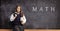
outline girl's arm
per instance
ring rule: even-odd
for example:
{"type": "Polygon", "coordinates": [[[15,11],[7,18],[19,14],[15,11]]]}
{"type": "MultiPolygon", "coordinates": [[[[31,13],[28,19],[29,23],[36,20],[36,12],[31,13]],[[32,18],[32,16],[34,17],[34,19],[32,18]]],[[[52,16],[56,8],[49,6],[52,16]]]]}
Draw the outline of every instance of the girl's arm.
{"type": "Polygon", "coordinates": [[[26,22],[26,18],[24,14],[23,17],[19,18],[21,19],[20,22],[21,20],[21,24],[25,24],[26,22]]]}
{"type": "Polygon", "coordinates": [[[14,21],[14,20],[16,17],[15,18],[13,14],[11,14],[10,19],[11,22],[14,21]]]}

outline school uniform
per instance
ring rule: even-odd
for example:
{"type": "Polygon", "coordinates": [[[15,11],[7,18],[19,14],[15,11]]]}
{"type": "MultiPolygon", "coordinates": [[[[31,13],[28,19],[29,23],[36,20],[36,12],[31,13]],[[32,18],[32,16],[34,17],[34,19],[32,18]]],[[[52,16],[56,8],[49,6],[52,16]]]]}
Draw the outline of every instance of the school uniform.
{"type": "Polygon", "coordinates": [[[12,23],[11,22],[13,30],[14,31],[24,31],[24,26],[22,25],[26,23],[26,19],[24,15],[23,16],[22,18],[20,15],[21,14],[13,13],[12,15],[11,13],[10,20],[12,23]],[[16,18],[13,17],[17,16],[16,17],[16,18]]]}

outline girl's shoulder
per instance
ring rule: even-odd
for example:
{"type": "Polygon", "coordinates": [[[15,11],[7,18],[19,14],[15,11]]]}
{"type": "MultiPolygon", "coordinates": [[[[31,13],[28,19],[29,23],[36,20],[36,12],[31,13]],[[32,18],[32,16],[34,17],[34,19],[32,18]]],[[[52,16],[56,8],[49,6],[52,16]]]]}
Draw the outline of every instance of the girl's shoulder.
{"type": "Polygon", "coordinates": [[[13,14],[17,14],[17,12],[13,12],[15,13],[11,13],[13,14]]]}
{"type": "Polygon", "coordinates": [[[15,13],[17,13],[16,11],[15,13]]]}
{"type": "Polygon", "coordinates": [[[11,15],[14,15],[18,12],[13,12],[15,13],[11,13],[11,15]]]}

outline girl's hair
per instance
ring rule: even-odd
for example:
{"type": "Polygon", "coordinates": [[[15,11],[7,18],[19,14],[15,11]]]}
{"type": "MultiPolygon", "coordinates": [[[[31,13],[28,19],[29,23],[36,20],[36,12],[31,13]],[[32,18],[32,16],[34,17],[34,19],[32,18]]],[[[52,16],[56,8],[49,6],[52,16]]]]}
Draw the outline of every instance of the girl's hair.
{"type": "MultiPolygon", "coordinates": [[[[22,8],[20,8],[20,12],[21,18],[23,15],[23,13],[22,8]]],[[[15,12],[17,12],[17,7],[21,7],[20,5],[17,5],[15,9],[16,9],[15,12]]]]}

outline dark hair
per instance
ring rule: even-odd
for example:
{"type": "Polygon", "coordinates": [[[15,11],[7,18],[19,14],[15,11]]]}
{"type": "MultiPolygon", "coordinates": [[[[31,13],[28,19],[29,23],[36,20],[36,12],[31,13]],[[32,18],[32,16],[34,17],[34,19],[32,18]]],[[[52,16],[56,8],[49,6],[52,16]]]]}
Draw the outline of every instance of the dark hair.
{"type": "MultiPolygon", "coordinates": [[[[21,18],[23,16],[23,12],[21,7],[20,10],[21,10],[20,12],[21,18]]],[[[22,7],[19,5],[17,5],[15,9],[16,9],[15,12],[17,12],[17,8],[18,6],[22,7]]]]}

